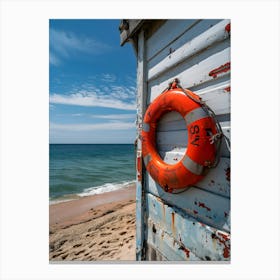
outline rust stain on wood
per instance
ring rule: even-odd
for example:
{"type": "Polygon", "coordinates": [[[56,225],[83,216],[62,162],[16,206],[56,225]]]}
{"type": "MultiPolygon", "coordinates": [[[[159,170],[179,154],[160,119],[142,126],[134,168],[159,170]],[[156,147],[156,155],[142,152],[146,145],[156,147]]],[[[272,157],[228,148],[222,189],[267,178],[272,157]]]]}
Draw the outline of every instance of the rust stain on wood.
{"type": "Polygon", "coordinates": [[[173,235],[175,235],[175,214],[173,211],[171,214],[171,226],[173,235]]]}

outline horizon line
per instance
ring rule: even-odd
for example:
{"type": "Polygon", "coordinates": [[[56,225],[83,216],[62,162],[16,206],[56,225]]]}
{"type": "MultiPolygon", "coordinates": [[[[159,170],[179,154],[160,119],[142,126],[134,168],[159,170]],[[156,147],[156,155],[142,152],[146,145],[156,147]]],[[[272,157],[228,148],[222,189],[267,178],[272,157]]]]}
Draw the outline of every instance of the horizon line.
{"type": "Polygon", "coordinates": [[[102,144],[100,145],[104,144],[108,145],[113,144],[113,145],[120,144],[132,144],[133,146],[133,143],[48,143],[51,144],[60,144],[64,145],[71,144],[69,145],[74,144],[74,145],[78,144],[82,144],[86,145],[97,144],[102,144]]]}

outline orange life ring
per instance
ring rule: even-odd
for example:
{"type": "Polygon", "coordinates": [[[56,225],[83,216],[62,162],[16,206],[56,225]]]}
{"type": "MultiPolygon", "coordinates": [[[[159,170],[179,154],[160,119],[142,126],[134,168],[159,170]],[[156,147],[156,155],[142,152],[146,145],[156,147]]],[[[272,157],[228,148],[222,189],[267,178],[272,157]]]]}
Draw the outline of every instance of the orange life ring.
{"type": "MultiPolygon", "coordinates": [[[[153,179],[166,191],[173,192],[173,189],[181,189],[193,185],[202,179],[205,175],[205,167],[210,166],[214,163],[216,156],[216,149],[215,145],[210,143],[211,137],[217,133],[215,121],[201,105],[190,98],[179,88],[171,89],[160,95],[150,104],[145,114],[142,129],[142,152],[143,160],[147,170],[153,179]],[[158,154],[156,146],[156,133],[157,123],[164,114],[172,111],[176,111],[180,113],[185,120],[188,133],[188,139],[186,152],[182,159],[177,163],[173,165],[165,163],[158,154]]],[[[196,100],[200,98],[189,90],[185,91],[196,100]]]]}

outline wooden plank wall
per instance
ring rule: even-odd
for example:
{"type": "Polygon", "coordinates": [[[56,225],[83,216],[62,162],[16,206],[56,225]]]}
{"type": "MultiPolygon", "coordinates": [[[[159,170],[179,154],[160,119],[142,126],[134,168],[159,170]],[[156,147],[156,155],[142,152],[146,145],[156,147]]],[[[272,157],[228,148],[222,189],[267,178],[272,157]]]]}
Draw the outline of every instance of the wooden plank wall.
{"type": "MultiPolygon", "coordinates": [[[[216,168],[209,171],[206,177],[194,186],[181,193],[175,194],[165,193],[143,168],[143,185],[145,193],[145,226],[146,260],[173,260],[230,260],[230,153],[224,141],[222,145],[220,162],[216,168]]],[[[146,67],[142,76],[147,86],[143,107],[142,118],[147,107],[163,90],[173,78],[179,78],[182,86],[196,92],[215,112],[225,135],[230,138],[230,20],[168,20],[151,36],[145,40],[145,55],[146,67]]],[[[165,162],[173,164],[182,158],[185,152],[187,143],[187,133],[184,120],[178,113],[172,112],[165,115],[159,123],[157,133],[158,150],[165,162]]]]}

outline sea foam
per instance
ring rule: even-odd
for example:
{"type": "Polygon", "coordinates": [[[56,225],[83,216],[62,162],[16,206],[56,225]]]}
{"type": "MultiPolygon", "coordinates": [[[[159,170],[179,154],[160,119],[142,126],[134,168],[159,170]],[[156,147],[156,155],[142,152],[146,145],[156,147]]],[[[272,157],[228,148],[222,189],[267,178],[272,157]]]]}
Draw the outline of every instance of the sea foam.
{"type": "Polygon", "coordinates": [[[115,183],[107,183],[100,186],[97,186],[85,189],[83,192],[78,194],[78,196],[82,197],[87,196],[94,195],[117,190],[128,187],[136,182],[137,181],[133,180],[131,181],[127,181],[115,183]]]}

